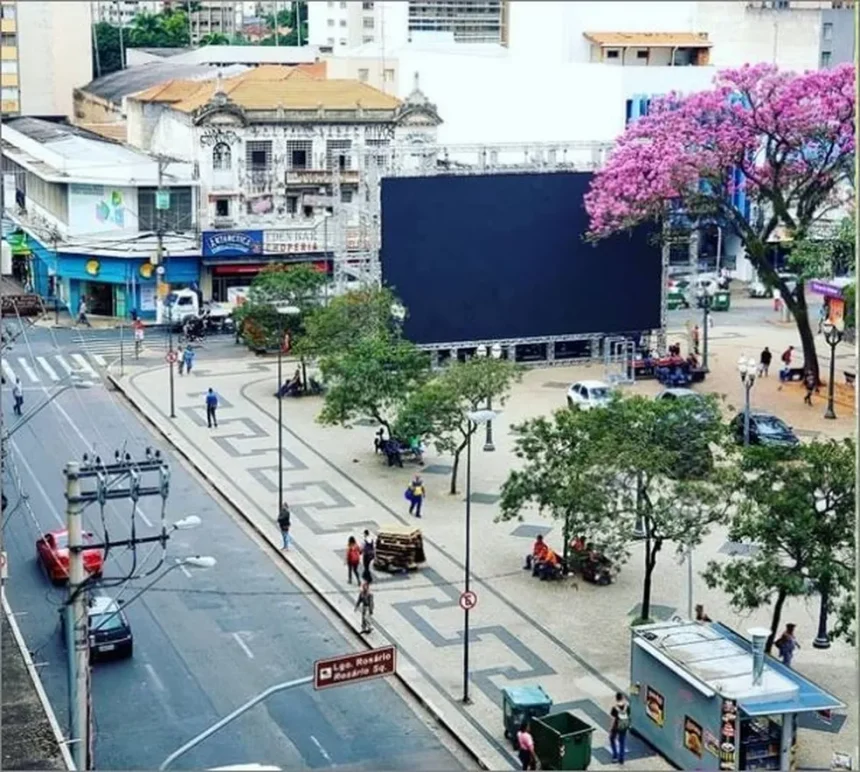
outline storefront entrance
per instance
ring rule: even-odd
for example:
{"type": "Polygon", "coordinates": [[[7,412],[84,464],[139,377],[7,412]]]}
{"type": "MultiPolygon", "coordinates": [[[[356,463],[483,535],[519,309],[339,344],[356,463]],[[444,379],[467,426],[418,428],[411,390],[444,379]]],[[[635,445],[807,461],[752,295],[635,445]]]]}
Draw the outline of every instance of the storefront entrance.
{"type": "Polygon", "coordinates": [[[82,282],[80,284],[80,297],[86,298],[88,312],[95,315],[112,317],[116,315],[115,310],[115,306],[114,289],[116,285],[103,282],[82,282]]]}

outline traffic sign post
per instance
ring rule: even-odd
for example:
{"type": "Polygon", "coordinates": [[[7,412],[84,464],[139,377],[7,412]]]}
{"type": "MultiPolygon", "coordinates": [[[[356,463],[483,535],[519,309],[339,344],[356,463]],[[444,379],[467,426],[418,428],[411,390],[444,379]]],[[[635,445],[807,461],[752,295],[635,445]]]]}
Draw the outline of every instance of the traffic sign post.
{"type": "Polygon", "coordinates": [[[178,357],[176,352],[171,350],[166,355],[165,359],[168,364],[174,364],[177,360],[178,357]]]}
{"type": "Polygon", "coordinates": [[[317,660],[314,664],[314,688],[318,690],[339,686],[345,684],[365,681],[392,675],[396,672],[396,646],[386,646],[361,653],[344,655],[327,659],[317,660]]]}
{"type": "Polygon", "coordinates": [[[477,603],[477,595],[471,591],[464,591],[459,598],[459,606],[465,611],[469,611],[475,607],[477,603]]]}

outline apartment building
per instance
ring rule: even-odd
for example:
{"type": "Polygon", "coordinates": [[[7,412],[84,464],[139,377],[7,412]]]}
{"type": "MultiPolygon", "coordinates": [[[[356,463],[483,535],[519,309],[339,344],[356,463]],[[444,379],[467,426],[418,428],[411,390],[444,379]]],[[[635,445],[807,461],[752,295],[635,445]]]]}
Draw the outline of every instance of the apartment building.
{"type": "Polygon", "coordinates": [[[1,0],[0,5],[0,80],[2,91],[0,106],[3,118],[14,115],[73,116],[73,90],[89,82],[92,77],[92,8],[89,0],[70,0],[66,2],[50,2],[46,0],[1,0]]]}
{"type": "Polygon", "coordinates": [[[508,16],[509,0],[384,0],[380,2],[335,1],[311,0],[308,4],[309,42],[313,45],[335,49],[344,49],[373,43],[392,48],[429,36],[441,37],[459,44],[480,43],[507,45],[509,29],[508,16]]]}
{"type": "Polygon", "coordinates": [[[212,34],[221,34],[231,39],[241,28],[242,23],[243,3],[226,0],[200,0],[189,14],[189,26],[191,45],[197,45],[204,36],[212,34]]]}
{"type": "Polygon", "coordinates": [[[165,4],[163,0],[94,0],[93,5],[93,20],[99,22],[105,22],[113,25],[126,27],[131,25],[135,16],[141,13],[157,14],[163,10],[165,4]]]}

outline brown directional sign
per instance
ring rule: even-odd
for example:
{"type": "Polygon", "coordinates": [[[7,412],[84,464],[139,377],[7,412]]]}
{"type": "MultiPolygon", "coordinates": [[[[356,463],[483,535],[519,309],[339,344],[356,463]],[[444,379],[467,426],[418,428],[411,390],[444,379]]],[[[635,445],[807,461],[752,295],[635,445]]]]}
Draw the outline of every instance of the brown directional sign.
{"type": "Polygon", "coordinates": [[[318,660],[314,663],[314,688],[318,690],[392,675],[396,672],[396,648],[391,645],[359,653],[349,654],[326,659],[318,660]]]}

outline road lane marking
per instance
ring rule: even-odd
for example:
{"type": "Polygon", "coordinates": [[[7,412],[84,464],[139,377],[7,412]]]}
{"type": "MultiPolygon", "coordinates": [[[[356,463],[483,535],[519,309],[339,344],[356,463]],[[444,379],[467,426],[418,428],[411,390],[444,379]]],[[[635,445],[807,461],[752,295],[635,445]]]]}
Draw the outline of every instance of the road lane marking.
{"type": "Polygon", "coordinates": [[[92,359],[101,367],[106,367],[107,363],[104,357],[98,354],[91,354],[92,359]]]}
{"type": "Polygon", "coordinates": [[[249,658],[251,659],[255,658],[253,653],[237,632],[233,632],[232,636],[240,647],[249,658]]]}
{"type": "Polygon", "coordinates": [[[153,666],[149,663],[145,663],[144,666],[157,688],[161,691],[167,691],[163,683],[157,674],[153,666]]]}
{"type": "Polygon", "coordinates": [[[136,506],[135,508],[135,512],[143,521],[149,528],[153,527],[152,523],[145,514],[140,508],[136,506]]]}
{"type": "Polygon", "coordinates": [[[89,364],[83,355],[74,353],[70,355],[80,366],[81,369],[88,374],[97,377],[97,373],[89,364]]]}
{"type": "Polygon", "coordinates": [[[62,355],[55,355],[55,359],[59,362],[63,369],[65,369],[68,375],[70,375],[75,371],[71,366],[65,359],[62,355]]]}
{"type": "Polygon", "coordinates": [[[28,361],[24,357],[19,357],[18,360],[22,368],[30,379],[31,381],[35,382],[39,382],[40,380],[37,374],[30,365],[28,361]]]}
{"type": "Polygon", "coordinates": [[[55,381],[59,381],[60,379],[58,375],[50,365],[45,357],[41,356],[37,356],[36,359],[37,361],[47,373],[51,380],[55,381]]]}
{"type": "Polygon", "coordinates": [[[5,376],[10,385],[15,383],[16,378],[16,374],[12,369],[5,357],[2,361],[2,369],[5,376]]]}
{"type": "Polygon", "coordinates": [[[315,736],[311,735],[310,738],[327,762],[332,763],[332,759],[320,743],[315,736]]]}
{"type": "Polygon", "coordinates": [[[66,527],[66,521],[60,514],[53,502],[50,498],[21,451],[13,439],[11,445],[13,449],[18,456],[19,460],[44,499],[50,511],[61,527],[66,527]]]}

